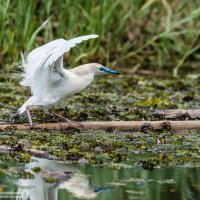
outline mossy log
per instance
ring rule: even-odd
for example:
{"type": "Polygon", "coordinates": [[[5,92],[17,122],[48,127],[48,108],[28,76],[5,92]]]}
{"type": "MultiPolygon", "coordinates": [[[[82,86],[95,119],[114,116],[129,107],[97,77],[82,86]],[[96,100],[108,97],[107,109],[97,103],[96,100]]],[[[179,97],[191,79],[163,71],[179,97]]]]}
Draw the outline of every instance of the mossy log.
{"type": "Polygon", "coordinates": [[[187,110],[181,109],[169,109],[167,110],[158,110],[152,111],[152,115],[154,115],[154,116],[159,118],[160,119],[166,119],[173,120],[171,119],[176,120],[174,119],[179,120],[186,120],[190,119],[192,120],[196,119],[200,119],[200,109],[185,109],[187,110]]]}
{"type": "Polygon", "coordinates": [[[81,130],[110,130],[115,129],[127,131],[125,130],[134,130],[146,132],[144,131],[149,130],[165,130],[163,129],[172,130],[177,130],[196,129],[200,129],[200,121],[196,120],[192,120],[190,121],[112,121],[90,122],[73,122],[70,127],[70,123],[53,123],[39,124],[33,125],[35,126],[31,128],[29,125],[25,124],[0,125],[0,130],[5,131],[13,131],[17,129],[20,130],[40,129],[41,130],[66,130],[69,128],[73,128],[81,130]]]}

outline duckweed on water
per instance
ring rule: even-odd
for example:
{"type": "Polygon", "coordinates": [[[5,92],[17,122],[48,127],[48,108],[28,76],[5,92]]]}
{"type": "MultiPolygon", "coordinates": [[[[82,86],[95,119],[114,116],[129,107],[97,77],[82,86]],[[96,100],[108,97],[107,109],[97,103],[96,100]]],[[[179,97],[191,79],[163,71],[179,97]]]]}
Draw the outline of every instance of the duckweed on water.
{"type": "Polygon", "coordinates": [[[31,155],[27,153],[21,153],[21,152],[17,154],[14,158],[16,160],[20,162],[27,163],[29,163],[31,158],[31,155]]]}
{"type": "Polygon", "coordinates": [[[21,170],[18,174],[19,178],[28,179],[34,179],[35,178],[34,174],[33,174],[30,172],[23,170],[21,170]]]}
{"type": "Polygon", "coordinates": [[[43,180],[47,183],[55,183],[56,181],[57,180],[53,177],[47,177],[43,180]]]}
{"type": "MultiPolygon", "coordinates": [[[[199,146],[200,140],[199,131],[186,132],[183,136],[171,131],[167,127],[163,132],[152,130],[149,126],[142,127],[141,132],[135,133],[130,132],[124,133],[111,129],[104,131],[90,131],[86,133],[82,133],[76,129],[69,129],[63,132],[49,131],[39,131],[32,130],[27,132],[16,130],[16,127],[11,125],[5,132],[1,132],[0,137],[0,145],[6,145],[12,147],[10,153],[10,159],[14,159],[19,162],[29,162],[31,155],[25,151],[29,148],[47,152],[63,161],[70,160],[76,162],[85,159],[86,163],[103,166],[112,164],[116,169],[127,166],[139,166],[151,170],[157,167],[162,167],[182,165],[189,163],[193,165],[200,163],[198,155],[200,150],[199,146]],[[135,158],[129,161],[129,155],[137,155],[135,158]],[[116,167],[118,163],[121,163],[120,167],[116,167]],[[139,154],[144,155],[142,160],[139,154]]],[[[189,76],[182,79],[176,79],[159,76],[159,77],[130,75],[112,79],[101,77],[92,85],[82,92],[63,102],[63,104],[54,108],[57,113],[73,120],[81,121],[90,120],[96,121],[105,120],[153,120],[158,119],[150,114],[151,109],[180,108],[189,108],[199,106],[200,101],[200,97],[198,93],[200,86],[199,78],[189,76]]],[[[5,80],[1,84],[3,89],[0,93],[1,100],[0,105],[0,123],[22,123],[27,122],[26,116],[18,116],[16,113],[17,109],[24,101],[27,91],[18,86],[17,81],[9,82],[5,80]],[[9,95],[6,94],[9,90],[9,95]]],[[[33,119],[35,123],[54,122],[61,120],[52,115],[43,113],[42,111],[37,111],[33,113],[33,119]]],[[[1,158],[3,163],[5,159],[1,158]]]]}
{"type": "Polygon", "coordinates": [[[36,173],[40,172],[41,170],[41,168],[39,167],[35,167],[31,169],[36,173]]]}
{"type": "MultiPolygon", "coordinates": [[[[127,157],[132,154],[138,153],[147,154],[151,153],[151,155],[142,161],[139,157],[131,162],[133,166],[135,162],[140,162],[140,165],[145,169],[150,169],[159,166],[163,167],[180,165],[189,163],[194,164],[198,163],[199,146],[200,139],[196,132],[191,133],[183,137],[175,134],[172,136],[167,136],[165,131],[158,136],[146,134],[141,136],[134,136],[129,133],[108,133],[104,131],[94,131],[86,133],[74,133],[73,135],[65,133],[55,132],[40,132],[32,131],[23,133],[25,138],[32,141],[32,148],[48,152],[53,155],[64,161],[67,160],[78,161],[83,158],[84,158],[91,164],[107,165],[110,161],[118,163],[126,161],[127,157]],[[165,137],[165,143],[158,144],[156,139],[165,137]],[[190,145],[191,137],[195,138],[195,146],[190,145]]],[[[14,159],[20,162],[29,162],[31,155],[22,151],[25,150],[14,148],[16,149],[12,149],[12,155],[14,159]]],[[[1,145],[8,145],[8,141],[17,143],[21,141],[21,136],[18,131],[10,135],[6,135],[6,140],[1,141],[1,145]]]]}

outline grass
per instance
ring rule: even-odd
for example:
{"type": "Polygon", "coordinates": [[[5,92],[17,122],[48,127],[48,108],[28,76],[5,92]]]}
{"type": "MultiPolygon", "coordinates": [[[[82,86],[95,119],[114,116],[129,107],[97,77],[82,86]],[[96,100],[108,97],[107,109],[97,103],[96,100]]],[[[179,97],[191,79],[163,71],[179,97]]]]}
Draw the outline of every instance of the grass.
{"type": "Polygon", "coordinates": [[[80,35],[95,33],[100,35],[99,39],[83,43],[79,48],[73,49],[71,55],[66,56],[67,65],[74,66],[81,63],[92,62],[98,62],[107,65],[126,67],[147,67],[151,69],[166,68],[173,70],[173,75],[177,77],[180,67],[190,65],[189,63],[195,61],[197,63],[200,57],[199,50],[200,46],[199,42],[200,34],[199,28],[200,24],[198,20],[200,16],[200,4],[199,0],[175,0],[171,1],[163,0],[159,1],[153,0],[128,0],[124,1],[118,0],[115,1],[111,0],[91,0],[83,1],[59,0],[55,1],[49,0],[44,1],[24,0],[2,0],[0,3],[0,68],[7,70],[12,69],[13,63],[20,62],[20,51],[29,51],[34,48],[53,39],[63,37],[68,39],[80,35]]]}

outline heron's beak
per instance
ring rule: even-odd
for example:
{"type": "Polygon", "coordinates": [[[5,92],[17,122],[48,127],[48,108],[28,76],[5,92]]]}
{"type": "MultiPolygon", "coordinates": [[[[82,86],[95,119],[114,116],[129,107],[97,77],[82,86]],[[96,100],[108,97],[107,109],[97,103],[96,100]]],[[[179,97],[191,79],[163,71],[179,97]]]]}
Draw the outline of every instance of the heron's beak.
{"type": "Polygon", "coordinates": [[[111,74],[116,74],[120,75],[122,74],[114,70],[109,69],[105,67],[101,67],[99,70],[104,73],[111,74]]]}

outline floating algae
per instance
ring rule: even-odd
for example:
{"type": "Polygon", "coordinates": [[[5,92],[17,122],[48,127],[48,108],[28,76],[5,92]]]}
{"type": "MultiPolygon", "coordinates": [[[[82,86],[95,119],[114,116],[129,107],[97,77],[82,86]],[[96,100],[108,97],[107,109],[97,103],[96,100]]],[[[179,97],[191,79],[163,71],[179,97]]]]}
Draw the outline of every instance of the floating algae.
{"type": "MultiPolygon", "coordinates": [[[[67,163],[71,163],[82,170],[82,172],[92,176],[90,180],[99,187],[106,187],[112,182],[120,185],[116,193],[116,199],[120,193],[123,197],[125,194],[129,197],[134,194],[139,198],[144,194],[148,195],[151,199],[155,199],[152,192],[144,190],[146,184],[153,189],[158,190],[158,185],[170,179],[174,179],[165,188],[165,192],[188,195],[177,186],[172,185],[173,181],[181,185],[179,177],[185,176],[184,181],[190,183],[194,197],[199,192],[198,185],[200,180],[197,176],[192,180],[188,173],[193,173],[191,170],[198,172],[200,163],[199,154],[200,138],[199,131],[195,131],[175,132],[168,129],[161,131],[156,131],[144,126],[140,133],[122,132],[111,129],[104,131],[95,131],[81,132],[75,129],[70,129],[62,132],[56,131],[40,131],[36,130],[26,131],[20,131],[11,125],[6,131],[0,133],[0,151],[4,152],[0,158],[0,170],[4,191],[10,183],[5,181],[6,177],[10,176],[13,183],[20,178],[28,181],[34,180],[44,169],[37,165],[30,169],[30,174],[24,169],[17,173],[10,172],[10,163],[14,162],[14,166],[20,167],[25,166],[32,162],[31,157],[33,152],[37,152],[37,156],[53,159],[67,163]],[[126,181],[122,181],[120,177],[128,180],[129,177],[136,178],[140,178],[144,181],[135,181],[133,187],[126,181]],[[103,182],[100,181],[99,174],[103,177],[103,182]],[[159,178],[155,173],[162,175],[159,178]],[[175,174],[178,179],[174,181],[175,174]],[[102,175],[107,174],[108,178],[102,175]],[[168,179],[164,178],[166,174],[168,179]]],[[[103,120],[153,120],[157,118],[149,113],[152,109],[177,108],[190,108],[199,106],[200,99],[198,92],[200,89],[200,81],[187,76],[184,80],[159,77],[154,78],[134,75],[135,76],[125,76],[116,80],[103,79],[99,78],[96,82],[98,83],[69,99],[60,107],[55,107],[55,111],[64,116],[73,120],[82,121],[92,120],[96,121],[103,120]]],[[[22,104],[24,100],[22,96],[26,94],[26,91],[16,86],[16,82],[7,82],[1,82],[2,89],[0,95],[2,99],[0,103],[0,123],[23,123],[27,122],[26,116],[18,116],[16,113],[18,107],[22,104]]],[[[38,111],[33,113],[33,119],[35,123],[56,122],[61,121],[54,116],[38,111]]],[[[53,176],[45,178],[49,185],[57,183],[57,179],[53,176]]],[[[114,198],[115,194],[112,190],[104,194],[111,193],[114,198]]],[[[62,191],[60,195],[66,195],[66,191],[62,191]]],[[[101,196],[101,192],[97,198],[101,196]]]]}

